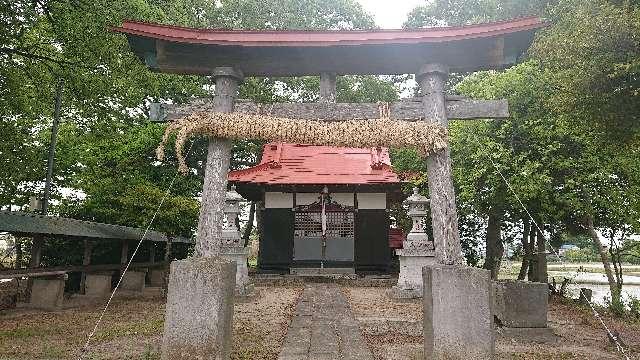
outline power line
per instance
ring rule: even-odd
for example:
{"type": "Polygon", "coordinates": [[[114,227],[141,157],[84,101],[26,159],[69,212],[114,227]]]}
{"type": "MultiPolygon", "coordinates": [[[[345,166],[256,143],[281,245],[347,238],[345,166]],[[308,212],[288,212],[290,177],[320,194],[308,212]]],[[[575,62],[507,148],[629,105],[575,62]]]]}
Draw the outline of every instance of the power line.
{"type": "MultiPolygon", "coordinates": [[[[117,283],[99,317],[95,324],[93,329],[88,336],[77,360],[82,360],[88,351],[90,342],[102,321],[102,320],[110,305],[112,300],[118,289],[136,254],[157,216],[163,204],[168,196],[173,185],[180,171],[176,171],[168,187],[164,193],[162,198],[137,245],[132,255],[122,273],[117,283]]],[[[186,153],[185,158],[188,156],[193,146],[194,142],[192,142],[186,153]]]]}
{"type": "MultiPolygon", "coordinates": [[[[514,196],[536,227],[546,243],[554,252],[560,260],[559,252],[555,249],[538,224],[512,187],[500,170],[490,154],[486,157],[488,157],[496,171],[502,179],[514,196]]],[[[600,315],[589,298],[584,294],[583,289],[580,289],[581,297],[586,300],[594,315],[599,321],[607,333],[610,339],[614,340],[618,353],[619,351],[626,360],[630,360],[628,356],[627,356],[623,347],[619,341],[618,337],[613,334],[600,315]]],[[[566,264],[561,260],[562,265],[566,264]]],[[[476,140],[478,140],[477,135],[476,136],[476,140]]]]}

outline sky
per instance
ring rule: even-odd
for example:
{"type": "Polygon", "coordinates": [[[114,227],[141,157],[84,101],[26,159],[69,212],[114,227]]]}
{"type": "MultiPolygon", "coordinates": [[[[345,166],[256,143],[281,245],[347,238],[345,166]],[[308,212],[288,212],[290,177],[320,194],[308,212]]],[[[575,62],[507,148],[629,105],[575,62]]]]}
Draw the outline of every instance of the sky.
{"type": "Polygon", "coordinates": [[[396,29],[401,28],[406,19],[408,13],[416,7],[425,3],[425,0],[358,0],[365,10],[374,16],[377,24],[382,28],[387,29],[396,29]]]}

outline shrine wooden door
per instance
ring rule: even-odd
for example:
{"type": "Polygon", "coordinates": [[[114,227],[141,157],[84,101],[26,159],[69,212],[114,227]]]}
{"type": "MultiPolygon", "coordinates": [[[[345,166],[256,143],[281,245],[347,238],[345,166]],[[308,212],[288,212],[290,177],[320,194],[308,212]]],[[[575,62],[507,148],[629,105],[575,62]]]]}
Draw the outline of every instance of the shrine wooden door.
{"type": "Polygon", "coordinates": [[[324,265],[340,263],[352,263],[354,259],[354,210],[328,201],[324,204],[324,212],[322,202],[296,208],[294,228],[294,245],[293,258],[294,262],[324,265]]]}

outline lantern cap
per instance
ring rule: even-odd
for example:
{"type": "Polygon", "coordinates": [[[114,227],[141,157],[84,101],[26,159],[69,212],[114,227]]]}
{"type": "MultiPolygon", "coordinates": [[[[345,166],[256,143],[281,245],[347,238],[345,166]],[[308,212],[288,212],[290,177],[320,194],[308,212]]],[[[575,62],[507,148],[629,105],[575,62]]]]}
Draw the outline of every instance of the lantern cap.
{"type": "Polygon", "coordinates": [[[409,204],[426,204],[430,202],[430,199],[424,196],[419,193],[419,189],[415,186],[413,189],[413,194],[407,198],[404,202],[404,203],[409,204]]]}
{"type": "Polygon", "coordinates": [[[244,200],[244,198],[237,192],[236,191],[236,186],[232,185],[229,191],[226,192],[226,198],[225,196],[226,201],[233,202],[240,202],[244,200]]]}

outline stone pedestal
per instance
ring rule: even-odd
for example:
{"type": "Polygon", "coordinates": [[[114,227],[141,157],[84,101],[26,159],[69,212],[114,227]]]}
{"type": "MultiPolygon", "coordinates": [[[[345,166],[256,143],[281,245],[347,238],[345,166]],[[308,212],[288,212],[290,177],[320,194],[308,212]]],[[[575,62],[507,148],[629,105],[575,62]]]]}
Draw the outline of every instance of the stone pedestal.
{"type": "Polygon", "coordinates": [[[86,273],[85,288],[85,295],[92,297],[107,297],[110,295],[112,288],[112,273],[86,273]]]}
{"type": "Polygon", "coordinates": [[[145,283],[146,271],[128,270],[125,274],[120,285],[120,289],[124,291],[137,292],[142,292],[145,287],[145,283]]]}
{"type": "Polygon", "coordinates": [[[546,283],[538,283],[510,280],[512,281],[499,281],[493,282],[493,294],[494,314],[496,318],[502,326],[512,328],[547,328],[548,286],[546,283]]]}
{"type": "Polygon", "coordinates": [[[220,256],[225,259],[234,262],[236,265],[235,288],[236,295],[243,296],[250,295],[253,291],[253,284],[251,284],[249,279],[247,262],[249,251],[246,247],[234,246],[229,247],[223,246],[220,256]]]}
{"type": "Polygon", "coordinates": [[[423,328],[425,348],[425,359],[445,359],[484,360],[493,358],[495,350],[495,341],[494,337],[490,271],[471,267],[463,266],[434,265],[423,268],[424,280],[424,295],[423,299],[424,311],[423,328]]]}
{"type": "Polygon", "coordinates": [[[64,296],[64,291],[66,275],[62,276],[37,278],[32,279],[31,295],[28,307],[33,308],[47,310],[58,310],[62,308],[64,296]]]}
{"type": "Polygon", "coordinates": [[[149,285],[152,287],[160,287],[164,286],[164,281],[166,274],[166,272],[164,268],[154,268],[149,270],[149,285]]]}
{"type": "Polygon", "coordinates": [[[395,251],[399,258],[400,268],[398,281],[397,285],[392,288],[388,295],[394,298],[418,298],[423,296],[423,280],[422,269],[423,267],[435,264],[435,251],[433,242],[429,240],[424,228],[424,221],[427,214],[426,209],[429,199],[419,194],[418,189],[414,188],[411,196],[405,200],[404,205],[408,207],[408,214],[412,219],[412,228],[405,241],[403,241],[403,248],[395,251]]]}
{"type": "MultiPolygon", "coordinates": [[[[395,298],[418,298],[423,296],[423,286],[422,267],[429,266],[435,264],[435,254],[432,244],[431,249],[421,248],[416,248],[405,240],[403,249],[396,250],[396,253],[399,257],[400,269],[397,285],[392,288],[390,295],[395,298]]],[[[425,246],[428,244],[420,244],[425,246]]]]}
{"type": "Polygon", "coordinates": [[[165,321],[161,359],[166,360],[219,359],[228,359],[230,355],[231,345],[233,306],[234,302],[234,282],[236,268],[235,264],[219,257],[208,257],[206,258],[189,258],[185,260],[174,261],[171,266],[166,308],[165,321]]]}

